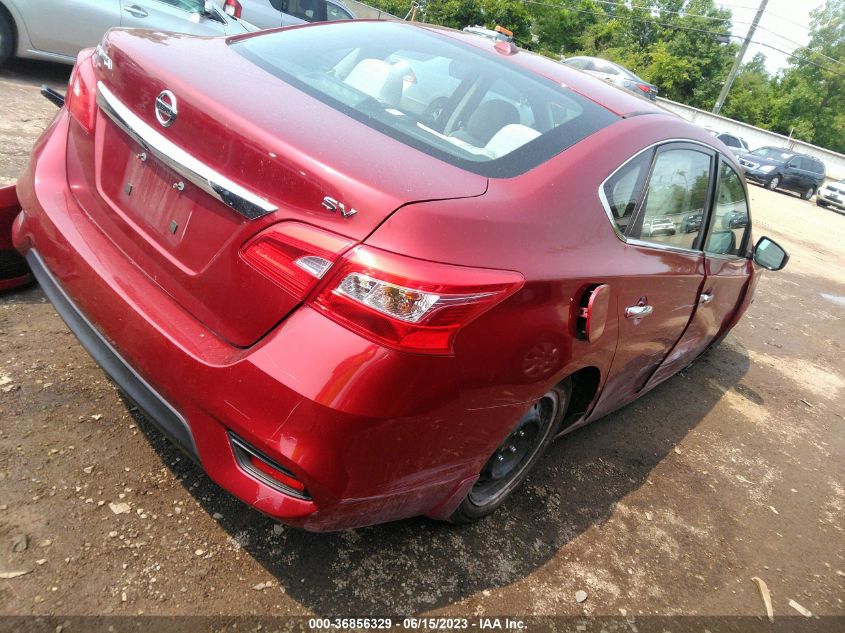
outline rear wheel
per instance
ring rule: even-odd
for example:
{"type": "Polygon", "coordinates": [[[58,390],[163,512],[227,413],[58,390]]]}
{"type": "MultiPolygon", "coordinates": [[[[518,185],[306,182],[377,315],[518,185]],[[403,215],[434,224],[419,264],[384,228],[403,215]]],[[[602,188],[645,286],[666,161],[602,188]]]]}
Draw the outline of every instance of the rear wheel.
{"type": "Polygon", "coordinates": [[[0,5],[0,65],[4,64],[12,55],[14,51],[14,32],[10,17],[4,8],[0,5]]]}
{"type": "Polygon", "coordinates": [[[807,200],[809,200],[815,193],[815,188],[813,187],[809,187],[808,189],[804,191],[801,195],[802,199],[807,200]]]}
{"type": "Polygon", "coordinates": [[[780,176],[775,175],[766,185],[767,189],[772,191],[776,190],[779,186],[781,182],[780,176]]]}
{"type": "Polygon", "coordinates": [[[468,523],[479,519],[495,511],[518,487],[538,461],[558,431],[570,398],[570,386],[568,381],[546,393],[529,408],[489,459],[481,471],[479,478],[460,505],[448,520],[454,523],[468,523]]]}

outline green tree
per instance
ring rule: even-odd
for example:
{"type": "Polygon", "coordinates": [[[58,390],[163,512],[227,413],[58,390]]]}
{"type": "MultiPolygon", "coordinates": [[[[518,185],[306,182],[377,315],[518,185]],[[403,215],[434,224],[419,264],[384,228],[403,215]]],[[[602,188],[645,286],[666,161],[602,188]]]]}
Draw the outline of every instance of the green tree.
{"type": "Polygon", "coordinates": [[[845,66],[832,60],[845,60],[845,0],[827,0],[825,5],[811,12],[810,39],[808,46],[797,50],[790,66],[777,84],[776,95],[772,101],[771,128],[785,134],[792,132],[795,137],[840,152],[845,151],[845,66]]]}
{"type": "Polygon", "coordinates": [[[766,59],[764,53],[757,53],[748,63],[744,64],[737,76],[722,110],[721,114],[728,117],[763,128],[769,128],[771,124],[771,114],[772,100],[774,91],[773,80],[766,69],[765,64],[766,59]]]}

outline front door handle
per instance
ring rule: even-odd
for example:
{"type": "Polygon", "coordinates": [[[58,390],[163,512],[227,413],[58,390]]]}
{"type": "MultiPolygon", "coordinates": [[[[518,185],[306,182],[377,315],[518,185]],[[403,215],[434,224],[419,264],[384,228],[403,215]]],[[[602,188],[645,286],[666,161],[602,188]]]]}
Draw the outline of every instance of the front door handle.
{"type": "Polygon", "coordinates": [[[128,5],[124,7],[124,11],[128,12],[135,17],[139,17],[140,18],[148,16],[148,12],[142,8],[136,5],[128,5]]]}
{"type": "Polygon", "coordinates": [[[708,304],[712,301],[714,296],[712,292],[705,292],[700,295],[699,303],[703,305],[708,304]]]}
{"type": "Polygon", "coordinates": [[[632,306],[626,307],[625,312],[625,317],[630,319],[631,318],[640,318],[648,316],[653,313],[653,307],[649,305],[636,305],[632,306]]]}

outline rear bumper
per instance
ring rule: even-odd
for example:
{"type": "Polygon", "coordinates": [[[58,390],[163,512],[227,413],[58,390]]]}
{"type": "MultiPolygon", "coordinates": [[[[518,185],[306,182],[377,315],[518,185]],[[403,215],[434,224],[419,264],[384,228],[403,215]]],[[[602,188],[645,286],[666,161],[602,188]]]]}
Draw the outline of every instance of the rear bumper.
{"type": "Polygon", "coordinates": [[[86,350],[109,376],[144,412],[149,419],[196,462],[200,462],[198,451],[190,428],[184,418],[177,412],[141,377],[132,368],[96,329],[61,288],[35,249],[30,249],[26,256],[26,260],[41,288],[56,310],[86,350]]]}
{"type": "Polygon", "coordinates": [[[165,432],[197,460],[216,483],[261,512],[291,524],[316,531],[344,529],[423,514],[446,518],[460,501],[516,413],[510,409],[467,411],[461,406],[455,358],[396,353],[369,342],[309,308],[302,306],[252,348],[235,348],[197,321],[115,248],[74,199],[65,175],[66,116],[62,113],[37,144],[27,171],[19,181],[18,192],[24,212],[14,228],[15,247],[29,259],[50,300],[92,356],[165,432]],[[306,486],[310,500],[286,495],[244,470],[233,451],[229,434],[235,434],[296,476],[306,486]]]}

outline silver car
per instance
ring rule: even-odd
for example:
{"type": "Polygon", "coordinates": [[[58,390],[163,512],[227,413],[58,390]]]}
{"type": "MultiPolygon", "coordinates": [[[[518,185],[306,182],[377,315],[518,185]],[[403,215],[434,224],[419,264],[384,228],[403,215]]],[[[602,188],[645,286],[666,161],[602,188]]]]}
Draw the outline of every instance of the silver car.
{"type": "Polygon", "coordinates": [[[656,86],[643,80],[632,72],[620,65],[601,58],[581,56],[562,59],[562,63],[586,72],[653,101],[656,100],[659,90],[656,86]]]}
{"type": "Polygon", "coordinates": [[[107,30],[116,26],[144,28],[201,35],[231,35],[256,30],[252,26],[226,14],[222,9],[223,0],[0,0],[0,65],[12,56],[61,62],[73,64],[80,50],[98,44],[107,30]]]}
{"type": "Polygon", "coordinates": [[[351,10],[338,0],[240,0],[227,2],[227,6],[239,6],[240,17],[260,28],[270,28],[312,22],[319,22],[354,19],[356,17],[351,10]]]}

